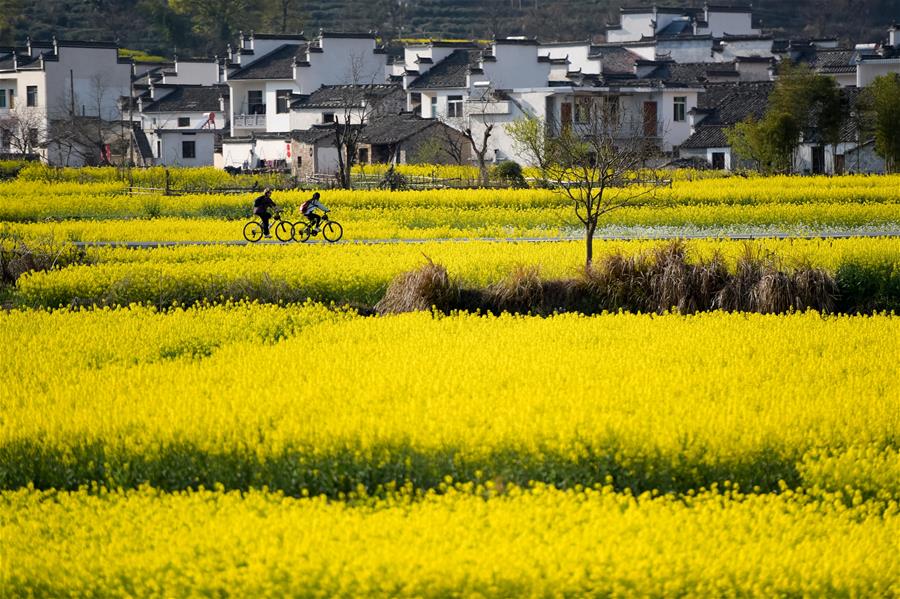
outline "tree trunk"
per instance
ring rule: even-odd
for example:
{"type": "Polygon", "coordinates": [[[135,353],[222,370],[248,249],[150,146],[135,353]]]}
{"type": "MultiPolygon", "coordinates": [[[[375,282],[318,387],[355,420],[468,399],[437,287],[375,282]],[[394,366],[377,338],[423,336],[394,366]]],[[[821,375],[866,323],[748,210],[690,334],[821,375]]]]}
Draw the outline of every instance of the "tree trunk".
{"type": "Polygon", "coordinates": [[[586,224],[585,234],[586,250],[586,271],[591,269],[593,257],[593,239],[596,227],[596,222],[592,223],[586,224]]]}

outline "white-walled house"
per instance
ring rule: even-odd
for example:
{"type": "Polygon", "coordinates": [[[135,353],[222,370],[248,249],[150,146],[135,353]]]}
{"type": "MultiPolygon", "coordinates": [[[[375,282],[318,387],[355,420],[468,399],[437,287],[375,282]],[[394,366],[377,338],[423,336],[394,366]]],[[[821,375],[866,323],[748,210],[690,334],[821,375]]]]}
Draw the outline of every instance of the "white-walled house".
{"type": "Polygon", "coordinates": [[[141,120],[141,130],[135,134],[142,164],[147,165],[186,166],[213,166],[215,147],[219,138],[227,131],[227,119],[228,87],[220,85],[200,86],[154,84],[150,86],[149,99],[138,98],[138,110],[141,120]],[[143,135],[146,141],[139,138],[143,135]]]}
{"type": "MultiPolygon", "coordinates": [[[[37,42],[29,40],[24,47],[0,48],[0,153],[9,152],[15,126],[28,122],[28,135],[35,143],[28,149],[50,163],[76,166],[84,161],[84,156],[75,157],[47,137],[52,123],[59,120],[100,119],[106,127],[122,118],[118,105],[119,97],[129,97],[132,71],[132,60],[119,58],[117,45],[113,43],[65,41],[37,42]]],[[[84,149],[83,153],[99,161],[103,148],[84,149]]]]}
{"type": "Polygon", "coordinates": [[[256,168],[261,165],[286,165],[290,159],[291,104],[301,96],[311,94],[324,85],[355,84],[379,84],[385,82],[387,67],[386,52],[377,45],[374,34],[333,33],[321,32],[314,40],[308,40],[301,35],[252,34],[248,37],[240,36],[238,50],[230,52],[231,63],[226,67],[224,78],[230,89],[229,115],[231,139],[223,140],[222,164],[226,166],[256,168]]]}
{"type": "Polygon", "coordinates": [[[385,78],[386,53],[376,45],[374,34],[333,34],[322,32],[315,40],[309,41],[301,36],[252,35],[241,41],[239,69],[226,74],[225,79],[231,89],[230,116],[232,136],[239,137],[258,132],[290,132],[290,105],[293,95],[309,94],[325,85],[383,83],[385,78]]]}

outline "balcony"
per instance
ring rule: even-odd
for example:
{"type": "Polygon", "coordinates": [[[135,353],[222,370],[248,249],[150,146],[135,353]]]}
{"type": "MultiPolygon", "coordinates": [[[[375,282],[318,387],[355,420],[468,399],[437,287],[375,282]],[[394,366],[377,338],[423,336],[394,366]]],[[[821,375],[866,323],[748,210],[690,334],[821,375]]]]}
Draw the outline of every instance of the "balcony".
{"type": "Polygon", "coordinates": [[[266,114],[249,114],[251,115],[242,114],[240,115],[234,115],[234,128],[239,129],[266,129],[266,114]]]}

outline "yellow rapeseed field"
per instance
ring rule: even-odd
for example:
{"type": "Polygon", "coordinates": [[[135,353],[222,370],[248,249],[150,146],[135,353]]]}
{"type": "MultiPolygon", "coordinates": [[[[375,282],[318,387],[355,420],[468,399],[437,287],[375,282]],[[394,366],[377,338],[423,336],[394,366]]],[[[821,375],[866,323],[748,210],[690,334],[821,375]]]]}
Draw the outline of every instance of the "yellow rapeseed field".
{"type": "Polygon", "coordinates": [[[900,436],[900,320],[893,316],[823,317],[813,312],[780,316],[710,313],[692,317],[615,314],[597,317],[568,315],[551,318],[411,315],[367,319],[315,306],[288,307],[243,305],[157,312],[147,308],[76,311],[14,311],[0,315],[0,392],[4,417],[0,431],[1,487],[71,488],[90,482],[129,486],[147,482],[167,489],[221,483],[230,488],[256,486],[330,493],[408,481],[430,488],[449,475],[461,480],[496,479],[524,484],[533,479],[562,485],[602,483],[608,475],[617,487],[687,491],[731,479],[746,488],[777,489],[779,481],[838,490],[849,484],[874,496],[899,499],[900,436]],[[845,467],[850,454],[856,468],[845,467]]]}
{"type": "MultiPolygon", "coordinates": [[[[245,247],[223,246],[191,246],[138,251],[121,248],[91,249],[87,254],[87,264],[23,275],[16,284],[15,298],[25,305],[54,307],[71,305],[153,303],[161,306],[225,298],[277,301],[355,301],[372,305],[380,299],[392,277],[425,263],[426,257],[447,267],[451,275],[470,285],[481,286],[501,279],[519,265],[537,265],[545,277],[576,276],[583,262],[583,243],[574,241],[546,243],[496,243],[482,242],[432,242],[417,244],[262,245],[245,247]]],[[[754,254],[775,254],[786,269],[803,263],[835,271],[843,264],[883,265],[887,272],[900,269],[900,238],[860,238],[829,240],[779,239],[744,241],[695,240],[687,243],[688,253],[697,258],[709,257],[718,250],[732,264],[750,248],[754,254]]],[[[650,250],[666,242],[656,241],[607,241],[594,244],[596,257],[615,252],[630,254],[650,250]]]]}
{"type": "Polygon", "coordinates": [[[388,499],[342,503],[319,498],[295,499],[265,492],[227,493],[212,491],[167,494],[149,490],[97,494],[20,491],[0,495],[0,529],[4,543],[3,584],[8,596],[182,597],[193,596],[279,597],[298,595],[310,597],[581,597],[585,596],[644,597],[694,596],[699,597],[894,597],[900,595],[900,517],[896,508],[867,503],[849,507],[826,496],[820,499],[794,493],[754,496],[727,490],[680,498],[616,494],[609,488],[561,491],[541,485],[529,490],[507,489],[498,497],[487,487],[450,486],[443,495],[431,494],[414,502],[401,492],[388,499]]]}

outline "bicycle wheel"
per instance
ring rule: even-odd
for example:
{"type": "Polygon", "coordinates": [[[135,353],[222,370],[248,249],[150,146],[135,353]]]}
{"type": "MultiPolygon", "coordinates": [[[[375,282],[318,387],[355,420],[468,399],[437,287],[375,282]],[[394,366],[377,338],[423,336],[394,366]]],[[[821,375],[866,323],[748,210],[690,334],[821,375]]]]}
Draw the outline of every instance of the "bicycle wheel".
{"type": "Polygon", "coordinates": [[[288,242],[293,239],[294,231],[294,225],[288,221],[282,220],[275,226],[275,235],[278,240],[282,242],[288,242]]]}
{"type": "Polygon", "coordinates": [[[310,235],[309,225],[303,222],[299,222],[294,225],[293,236],[294,240],[301,243],[305,242],[309,239],[310,235]]]}
{"type": "Polygon", "coordinates": [[[256,221],[250,221],[243,227],[243,237],[249,242],[254,243],[262,239],[263,234],[261,222],[256,221]]]}
{"type": "Polygon", "coordinates": [[[343,232],[342,226],[337,221],[328,221],[324,226],[322,230],[323,236],[326,240],[333,243],[341,239],[343,232]]]}

